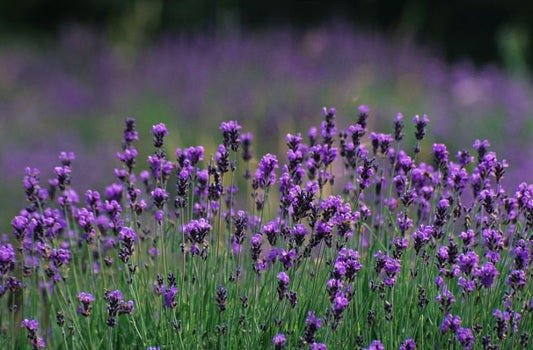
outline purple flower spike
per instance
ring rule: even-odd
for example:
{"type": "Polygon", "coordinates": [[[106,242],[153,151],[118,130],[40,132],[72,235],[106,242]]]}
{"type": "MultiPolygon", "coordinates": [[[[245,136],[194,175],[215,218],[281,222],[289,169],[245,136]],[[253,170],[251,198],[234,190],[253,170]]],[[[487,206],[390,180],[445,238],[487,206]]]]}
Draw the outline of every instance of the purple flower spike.
{"type": "Polygon", "coordinates": [[[470,328],[464,328],[460,327],[457,331],[457,340],[462,344],[464,349],[471,349],[475,341],[472,331],[470,328]]]}
{"type": "Polygon", "coordinates": [[[95,300],[94,296],[93,295],[89,293],[82,292],[78,294],[78,300],[83,304],[78,307],[77,312],[81,315],[87,317],[91,315],[92,309],[92,304],[95,300]]]}
{"type": "Polygon", "coordinates": [[[285,348],[286,344],[286,338],[284,334],[280,333],[278,334],[272,338],[272,343],[273,341],[276,350],[279,350],[285,348]]]}
{"type": "Polygon", "coordinates": [[[154,145],[156,148],[160,148],[163,146],[164,142],[164,137],[169,134],[166,127],[164,123],[159,123],[161,124],[154,125],[151,132],[154,136],[154,145]]]}
{"type": "Polygon", "coordinates": [[[433,150],[432,152],[434,156],[435,162],[437,168],[442,168],[448,161],[448,157],[449,153],[447,150],[446,146],[443,144],[433,144],[433,150]]]}
{"type": "Polygon", "coordinates": [[[7,272],[15,263],[15,252],[12,245],[8,243],[8,244],[4,245],[0,245],[0,276],[1,276],[7,272]]]}
{"type": "Polygon", "coordinates": [[[416,345],[413,339],[409,338],[410,339],[407,339],[399,346],[398,350],[412,350],[416,349],[416,345]]]}
{"type": "Polygon", "coordinates": [[[287,287],[290,281],[290,279],[288,275],[284,272],[280,272],[277,276],[278,280],[278,287],[277,289],[280,302],[287,294],[287,287]]]}
{"type": "Polygon", "coordinates": [[[28,331],[28,337],[33,348],[34,349],[41,349],[46,347],[46,344],[43,339],[37,336],[37,327],[39,323],[36,320],[32,319],[24,319],[21,325],[22,328],[26,328],[28,331]]]}
{"type": "Polygon", "coordinates": [[[256,188],[260,188],[264,189],[276,182],[276,177],[275,170],[278,169],[278,160],[276,156],[271,154],[267,154],[263,156],[256,171],[253,185],[255,189],[256,188]]]}
{"type": "Polygon", "coordinates": [[[24,319],[21,324],[22,329],[23,328],[26,328],[31,331],[35,331],[37,329],[39,322],[33,319],[24,319]]]}
{"type": "Polygon", "coordinates": [[[165,307],[170,308],[172,309],[176,307],[177,303],[175,299],[176,296],[178,292],[178,288],[177,287],[173,285],[166,291],[164,297],[164,301],[165,307]]]}
{"type": "Polygon", "coordinates": [[[415,115],[414,119],[413,117],[413,121],[415,124],[416,128],[415,137],[418,141],[422,140],[425,136],[425,129],[428,123],[429,123],[429,119],[426,114],[421,117],[419,115],[415,115]]]}
{"type": "Polygon", "coordinates": [[[385,348],[383,344],[378,340],[373,340],[369,347],[368,348],[364,348],[364,350],[384,350],[385,348]]]}
{"type": "Polygon", "coordinates": [[[240,135],[239,131],[242,127],[235,121],[230,121],[226,122],[221,122],[220,129],[223,133],[224,142],[224,146],[231,149],[233,151],[237,151],[240,145],[240,135]]]}

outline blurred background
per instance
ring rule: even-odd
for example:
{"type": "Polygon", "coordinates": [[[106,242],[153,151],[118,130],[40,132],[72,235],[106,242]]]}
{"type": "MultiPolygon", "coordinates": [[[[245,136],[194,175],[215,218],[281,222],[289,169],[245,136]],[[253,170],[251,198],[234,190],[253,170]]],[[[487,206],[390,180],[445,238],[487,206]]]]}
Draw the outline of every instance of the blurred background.
{"type": "Polygon", "coordinates": [[[533,9],[533,2],[515,1],[332,0],[328,1],[234,0],[97,0],[87,1],[1,0],[0,9],[0,230],[9,230],[9,220],[24,204],[22,178],[25,166],[40,168],[43,182],[51,176],[59,151],[75,151],[77,158],[74,164],[74,185],[81,196],[88,187],[101,190],[113,181],[113,168],[119,165],[113,154],[119,150],[125,117],[137,118],[140,140],[139,167],[146,168],[145,158],[152,151],[150,129],[153,124],[164,121],[170,129],[169,150],[203,143],[209,155],[220,140],[218,126],[222,120],[236,119],[255,135],[256,155],[284,150],[284,133],[306,132],[310,126],[320,124],[322,106],[337,107],[339,124],[353,124],[358,105],[365,104],[371,108],[371,130],[391,133],[393,117],[400,111],[410,121],[414,114],[428,114],[431,120],[429,138],[425,146],[427,161],[432,142],[446,142],[451,154],[471,146],[476,138],[489,139],[493,150],[511,163],[505,183],[511,191],[521,181],[533,182],[533,9]]]}

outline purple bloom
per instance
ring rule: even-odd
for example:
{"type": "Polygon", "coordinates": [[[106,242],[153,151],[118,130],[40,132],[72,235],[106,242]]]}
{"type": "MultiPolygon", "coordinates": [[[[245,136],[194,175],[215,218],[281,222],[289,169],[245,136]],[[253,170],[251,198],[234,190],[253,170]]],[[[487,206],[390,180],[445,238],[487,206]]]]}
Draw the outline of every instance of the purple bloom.
{"type": "Polygon", "coordinates": [[[130,143],[135,140],[138,140],[138,134],[136,130],[135,129],[135,119],[131,118],[127,118],[125,122],[126,126],[125,130],[124,131],[124,139],[126,143],[130,143]]]}
{"type": "Polygon", "coordinates": [[[347,298],[341,293],[338,293],[333,300],[333,308],[337,311],[341,311],[347,308],[349,304],[349,302],[347,298]]]}
{"type": "Polygon", "coordinates": [[[526,284],[526,273],[522,270],[513,270],[509,275],[506,281],[506,284],[510,286],[513,290],[518,290],[523,288],[526,284]]]}
{"type": "Polygon", "coordinates": [[[68,265],[70,261],[71,256],[70,255],[70,251],[66,249],[53,249],[50,253],[50,260],[54,261],[58,267],[64,264],[68,265]]]}
{"type": "Polygon", "coordinates": [[[490,148],[490,143],[486,140],[481,141],[478,139],[476,139],[473,145],[473,147],[478,153],[478,160],[481,161],[485,155],[488,148],[489,146],[490,148]]]}
{"type": "Polygon", "coordinates": [[[471,349],[475,341],[472,331],[470,328],[465,328],[459,327],[457,330],[457,340],[463,345],[464,349],[471,349]]]}
{"type": "Polygon", "coordinates": [[[286,251],[282,249],[281,249],[278,254],[279,256],[279,260],[284,266],[286,270],[293,266],[293,261],[296,257],[296,252],[293,250],[286,251]]]}
{"type": "Polygon", "coordinates": [[[462,287],[463,291],[463,293],[468,294],[475,290],[476,286],[476,280],[474,279],[468,280],[463,277],[460,277],[457,284],[462,287]]]}
{"type": "Polygon", "coordinates": [[[272,343],[273,341],[276,350],[279,350],[285,348],[286,342],[286,338],[284,334],[280,333],[278,334],[272,338],[272,343]]]}
{"type": "Polygon", "coordinates": [[[137,235],[134,231],[134,230],[128,227],[123,227],[120,229],[119,238],[122,241],[128,241],[135,242],[137,239],[137,235]]]}
{"type": "Polygon", "coordinates": [[[475,237],[475,233],[473,230],[469,229],[469,230],[460,233],[458,237],[462,240],[464,245],[467,247],[469,247],[476,242],[475,237]]]}
{"type": "Polygon", "coordinates": [[[459,255],[458,261],[459,261],[460,270],[467,275],[471,273],[474,268],[477,268],[479,260],[479,259],[478,255],[474,252],[473,251],[469,251],[465,254],[463,254],[459,255]]]}
{"type": "Polygon", "coordinates": [[[123,296],[119,289],[114,291],[105,291],[104,299],[108,304],[107,308],[108,312],[108,317],[106,323],[109,327],[114,327],[117,322],[117,317],[124,314],[131,314],[134,309],[134,304],[132,300],[126,302],[123,300],[123,296]]]}
{"type": "Polygon", "coordinates": [[[119,289],[111,292],[109,292],[108,295],[109,300],[113,300],[116,301],[124,299],[123,298],[123,296],[119,289]]]}
{"type": "Polygon", "coordinates": [[[275,246],[277,239],[278,234],[279,236],[279,223],[275,221],[271,221],[262,227],[262,231],[266,236],[270,244],[270,245],[275,246]]]}
{"type": "Polygon", "coordinates": [[[224,146],[234,151],[238,150],[240,143],[240,135],[239,131],[242,127],[235,121],[230,121],[226,122],[221,122],[220,129],[223,133],[224,142],[224,146]]]}
{"type": "Polygon", "coordinates": [[[208,234],[212,227],[203,217],[198,220],[192,220],[186,225],[184,229],[187,234],[188,238],[192,241],[200,244],[204,243],[205,238],[207,234],[208,234]]]}
{"type": "Polygon", "coordinates": [[[378,149],[379,148],[382,154],[386,155],[389,148],[394,139],[389,134],[377,133],[377,134],[373,132],[369,135],[373,148],[373,153],[376,154],[378,149]]]}
{"type": "Polygon", "coordinates": [[[33,349],[38,349],[45,348],[46,344],[43,339],[37,336],[37,327],[39,323],[35,320],[31,319],[24,319],[22,322],[21,327],[27,329],[29,334],[28,333],[28,337],[30,341],[30,343],[33,347],[33,349]]]}
{"type": "Polygon", "coordinates": [[[192,146],[185,149],[185,156],[188,161],[189,161],[191,166],[196,166],[198,162],[204,159],[204,148],[203,146],[199,146],[193,147],[192,146]]]}
{"type": "Polygon", "coordinates": [[[92,309],[92,305],[91,305],[95,300],[94,296],[93,295],[89,293],[82,292],[78,294],[78,300],[83,304],[78,307],[77,312],[81,315],[87,317],[91,315],[92,309]]]}
{"type": "Polygon", "coordinates": [[[167,289],[164,295],[164,301],[165,307],[170,308],[175,308],[177,304],[175,298],[178,292],[178,288],[176,286],[172,285],[171,287],[167,289]]]}
{"type": "Polygon", "coordinates": [[[429,122],[429,118],[424,114],[421,118],[419,115],[415,115],[414,119],[413,117],[413,123],[414,121],[416,127],[415,138],[419,141],[423,139],[425,135],[425,128],[429,122]]]}
{"type": "Polygon", "coordinates": [[[161,124],[154,125],[151,132],[154,136],[154,145],[156,148],[160,148],[163,146],[164,142],[164,137],[169,134],[166,127],[164,123],[159,123],[161,124]]]}
{"type": "MultiPolygon", "coordinates": [[[[312,344],[316,344],[315,341],[315,335],[318,329],[322,328],[323,324],[321,319],[316,317],[314,312],[310,311],[308,311],[308,317],[306,318],[305,325],[305,329],[303,338],[307,344],[311,344],[311,348],[313,348],[312,344]]],[[[316,347],[316,349],[320,349],[320,347],[316,347]]]]}
{"type": "Polygon", "coordinates": [[[478,276],[479,283],[483,286],[487,288],[491,287],[496,276],[499,275],[499,272],[494,265],[490,262],[486,262],[483,266],[474,270],[474,274],[477,278],[478,276]]]}
{"type": "Polygon", "coordinates": [[[411,350],[416,349],[416,345],[413,339],[412,338],[408,338],[410,339],[406,339],[399,347],[398,350],[411,350]]]}
{"type": "Polygon", "coordinates": [[[251,150],[251,144],[253,139],[253,135],[250,133],[246,133],[241,135],[240,140],[241,143],[243,148],[242,149],[242,159],[246,162],[248,162],[253,157],[253,153],[251,150]]]}
{"type": "Polygon", "coordinates": [[[364,350],[384,350],[385,348],[383,344],[378,340],[373,340],[369,347],[368,348],[364,348],[364,350]]]}
{"type": "Polygon", "coordinates": [[[414,246],[415,250],[418,254],[420,250],[424,247],[426,243],[430,241],[431,237],[433,234],[434,228],[431,226],[427,226],[421,225],[411,236],[414,242],[414,246]]]}
{"type": "Polygon", "coordinates": [[[21,328],[25,328],[31,331],[35,331],[37,329],[39,322],[33,319],[24,319],[21,324],[21,328]]]}
{"type": "Polygon", "coordinates": [[[300,246],[303,244],[305,237],[308,233],[307,228],[302,224],[298,224],[289,230],[290,234],[296,242],[296,246],[300,246]]]}
{"type": "Polygon", "coordinates": [[[282,282],[284,285],[288,285],[288,284],[290,280],[289,276],[284,272],[279,272],[281,273],[278,273],[277,277],[281,283],[282,282]]]}
{"type": "Polygon", "coordinates": [[[7,243],[9,244],[4,245],[0,245],[0,276],[6,273],[15,263],[15,252],[11,244],[7,243]]]}
{"type": "Polygon", "coordinates": [[[400,271],[401,265],[399,261],[389,256],[389,254],[384,254],[380,251],[373,255],[376,259],[376,264],[375,269],[378,274],[383,270],[386,275],[384,282],[388,287],[392,288],[397,278],[397,275],[400,271]]]}
{"type": "Polygon", "coordinates": [[[449,153],[446,148],[447,147],[443,144],[433,144],[433,150],[432,152],[434,156],[435,162],[437,168],[440,168],[448,162],[448,157],[449,153]]]}
{"type": "Polygon", "coordinates": [[[278,287],[277,289],[280,302],[287,294],[287,287],[290,281],[290,279],[288,275],[284,272],[280,272],[277,276],[278,280],[278,287]]]}
{"type": "Polygon", "coordinates": [[[365,129],[367,125],[366,120],[368,119],[370,112],[370,108],[366,105],[362,105],[358,107],[358,111],[359,113],[357,117],[358,118],[357,123],[357,124],[361,126],[362,129],[365,129]]]}
{"type": "Polygon", "coordinates": [[[442,334],[447,333],[445,332],[450,331],[453,333],[457,332],[460,326],[461,322],[461,318],[458,316],[452,316],[451,314],[447,314],[443,321],[442,322],[440,328],[442,334]]]}
{"type": "Polygon", "coordinates": [[[320,128],[321,130],[321,135],[324,141],[324,145],[331,146],[333,143],[333,138],[336,133],[335,116],[336,112],[335,108],[331,108],[328,110],[325,106],[322,113],[325,119],[321,124],[320,128]]]}
{"type": "Polygon", "coordinates": [[[394,123],[394,139],[397,141],[401,141],[403,138],[403,130],[404,126],[403,119],[403,115],[400,113],[398,113],[395,118],[394,123]]]}
{"type": "Polygon", "coordinates": [[[486,228],[488,229],[484,229],[482,233],[483,237],[483,245],[487,247],[490,251],[495,252],[502,250],[504,245],[503,238],[501,234],[497,231],[492,229],[486,228]]]}
{"type": "Polygon", "coordinates": [[[275,170],[278,169],[278,161],[276,156],[271,154],[267,154],[263,156],[256,171],[254,181],[254,187],[262,188],[264,189],[276,182],[276,177],[275,170]]]}
{"type": "Polygon", "coordinates": [[[165,189],[161,188],[158,187],[151,192],[151,197],[153,201],[157,208],[161,209],[164,205],[168,199],[168,195],[165,189]]]}
{"type": "Polygon", "coordinates": [[[457,152],[456,157],[461,167],[464,167],[474,161],[474,157],[470,155],[468,151],[464,150],[462,150],[457,152]]]}

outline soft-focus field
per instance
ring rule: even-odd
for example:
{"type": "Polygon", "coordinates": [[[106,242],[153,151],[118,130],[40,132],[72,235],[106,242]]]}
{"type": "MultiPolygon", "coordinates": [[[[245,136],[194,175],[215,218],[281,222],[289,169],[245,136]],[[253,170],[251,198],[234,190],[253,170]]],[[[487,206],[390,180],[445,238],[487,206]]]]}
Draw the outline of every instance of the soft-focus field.
{"type": "MultiPolygon", "coordinates": [[[[79,161],[76,182],[83,186],[101,188],[112,179],[107,169],[113,161],[110,151],[124,118],[135,117],[144,141],[150,126],[164,121],[173,134],[170,145],[174,148],[182,144],[201,143],[213,149],[216,126],[223,120],[237,119],[256,135],[261,152],[282,151],[284,132],[296,132],[300,126],[307,128],[316,120],[318,109],[324,105],[334,105],[348,114],[364,101],[374,111],[373,125],[382,129],[399,110],[407,116],[427,112],[433,121],[432,140],[448,143],[453,153],[477,138],[487,138],[498,153],[513,163],[505,182],[513,186],[524,180],[533,180],[531,164],[522,160],[533,157],[533,145],[530,138],[533,128],[533,86],[525,80],[511,79],[493,66],[477,69],[467,64],[449,65],[433,54],[406,41],[393,41],[371,33],[355,33],[343,26],[333,26],[303,33],[285,30],[243,35],[171,37],[139,50],[111,45],[98,35],[82,29],[67,29],[57,45],[41,45],[40,49],[12,46],[0,48],[0,169],[3,185],[0,189],[0,227],[6,230],[9,217],[17,212],[10,204],[22,205],[19,179],[27,165],[41,167],[46,174],[51,174],[48,167],[62,149],[76,151],[79,161]]],[[[353,123],[354,116],[348,116],[341,123],[353,123]]],[[[146,156],[147,143],[143,143],[142,158],[146,156]]]]}
{"type": "Polygon", "coordinates": [[[374,114],[364,105],[345,116],[324,108],[319,126],[286,135],[283,161],[275,155],[258,153],[254,138],[235,121],[223,122],[212,142],[220,143],[216,148],[183,142],[177,150],[170,145],[179,142],[163,123],[152,126],[147,158],[139,156],[138,142],[147,132],[138,133],[133,119],[127,119],[120,148],[118,135],[113,137],[117,149],[114,172],[103,163],[97,166],[115,175],[114,184],[101,191],[78,189],[75,180],[80,157],[68,152],[46,168],[53,168],[53,178],[40,177],[38,169],[28,168],[23,182],[27,206],[12,221],[12,232],[0,246],[0,306],[2,311],[0,349],[96,349],[100,348],[177,349],[281,349],[285,348],[332,349],[512,349],[529,347],[533,323],[532,268],[533,185],[522,184],[508,191],[501,185],[509,164],[494,153],[486,140],[471,142],[455,155],[443,144],[430,142],[427,115],[405,118],[400,114],[391,119],[385,133],[370,132],[374,114]],[[428,155],[429,163],[419,160],[423,153],[428,155]]]}

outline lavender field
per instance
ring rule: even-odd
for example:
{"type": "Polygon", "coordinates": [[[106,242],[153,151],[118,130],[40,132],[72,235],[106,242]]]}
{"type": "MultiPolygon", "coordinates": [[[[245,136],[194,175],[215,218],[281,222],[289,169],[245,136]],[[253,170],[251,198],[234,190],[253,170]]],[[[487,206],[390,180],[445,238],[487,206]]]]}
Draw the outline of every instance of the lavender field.
{"type": "Polygon", "coordinates": [[[407,42],[392,42],[376,35],[354,33],[341,26],[301,33],[282,30],[265,34],[169,38],[137,52],[111,45],[96,35],[81,31],[67,31],[58,47],[37,52],[21,47],[0,50],[1,195],[0,288],[0,349],[513,349],[530,347],[533,325],[532,260],[533,252],[533,141],[533,86],[526,79],[512,78],[495,68],[445,63],[429,52],[407,42]]]}
{"type": "MultiPolygon", "coordinates": [[[[522,181],[533,181],[530,163],[522,160],[533,156],[533,147],[530,136],[533,129],[533,85],[526,80],[512,79],[495,67],[475,68],[467,63],[450,65],[428,51],[409,42],[387,39],[377,34],[355,32],[343,26],[333,26],[307,32],[281,30],[247,35],[168,37],[137,51],[111,45],[103,37],[82,29],[66,30],[57,45],[34,50],[14,45],[0,48],[0,166],[5,185],[0,189],[1,204],[14,200],[20,206],[20,179],[25,167],[31,165],[46,170],[61,150],[73,150],[81,160],[75,182],[84,187],[103,186],[113,179],[102,163],[112,167],[113,140],[124,118],[135,117],[142,132],[158,122],[164,122],[173,133],[172,148],[184,143],[201,143],[214,150],[215,126],[224,120],[238,119],[252,132],[258,131],[259,145],[265,145],[261,152],[282,151],[284,132],[297,132],[297,125],[307,128],[317,119],[317,110],[324,105],[333,105],[348,113],[364,102],[371,107],[376,117],[371,123],[378,128],[387,127],[390,119],[399,112],[409,116],[426,112],[433,120],[432,140],[448,143],[454,152],[471,144],[471,140],[486,138],[497,152],[514,164],[503,182],[514,187],[522,181]]],[[[13,212],[0,214],[4,223],[13,212]]],[[[353,118],[342,121],[346,127],[353,118]]]]}

